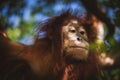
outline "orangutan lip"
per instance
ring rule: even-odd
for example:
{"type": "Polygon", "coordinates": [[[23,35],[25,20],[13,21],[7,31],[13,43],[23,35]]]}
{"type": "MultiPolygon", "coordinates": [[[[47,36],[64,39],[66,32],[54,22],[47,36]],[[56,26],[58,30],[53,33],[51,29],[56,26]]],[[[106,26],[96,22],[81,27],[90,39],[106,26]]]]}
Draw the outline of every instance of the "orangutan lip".
{"type": "Polygon", "coordinates": [[[79,48],[88,49],[86,47],[78,46],[70,46],[70,48],[79,48]]]}

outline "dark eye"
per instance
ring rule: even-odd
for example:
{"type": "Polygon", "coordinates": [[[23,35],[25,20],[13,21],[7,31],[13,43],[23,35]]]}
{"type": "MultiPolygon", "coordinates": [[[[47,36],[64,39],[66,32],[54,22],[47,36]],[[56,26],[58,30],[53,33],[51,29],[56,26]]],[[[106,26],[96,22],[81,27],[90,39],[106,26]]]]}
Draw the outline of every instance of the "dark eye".
{"type": "Polygon", "coordinates": [[[80,34],[83,35],[85,34],[85,31],[80,31],[80,34]]]}
{"type": "Polygon", "coordinates": [[[70,32],[75,33],[77,31],[75,30],[70,30],[70,32]]]}

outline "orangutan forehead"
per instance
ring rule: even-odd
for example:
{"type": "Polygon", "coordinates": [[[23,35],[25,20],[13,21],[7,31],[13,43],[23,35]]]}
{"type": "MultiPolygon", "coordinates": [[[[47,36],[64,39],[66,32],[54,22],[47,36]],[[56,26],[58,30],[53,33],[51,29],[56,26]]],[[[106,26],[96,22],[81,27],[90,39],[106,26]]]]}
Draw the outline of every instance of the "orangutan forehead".
{"type": "Polygon", "coordinates": [[[81,25],[78,20],[73,19],[71,20],[70,21],[67,25],[67,26],[76,28],[80,28],[81,26],[81,25]]]}
{"type": "Polygon", "coordinates": [[[78,24],[78,21],[76,20],[71,20],[70,22],[74,24],[78,24]]]}
{"type": "Polygon", "coordinates": [[[69,20],[68,24],[63,27],[63,29],[66,33],[67,32],[70,30],[78,30],[78,31],[83,29],[83,26],[78,22],[80,21],[76,20],[72,19],[74,20],[69,20]]]}

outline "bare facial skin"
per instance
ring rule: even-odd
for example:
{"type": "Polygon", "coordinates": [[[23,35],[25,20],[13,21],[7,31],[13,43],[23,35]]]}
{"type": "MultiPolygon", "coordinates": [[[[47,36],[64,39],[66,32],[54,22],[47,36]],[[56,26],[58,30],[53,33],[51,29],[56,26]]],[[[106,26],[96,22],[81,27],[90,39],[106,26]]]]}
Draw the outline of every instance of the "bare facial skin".
{"type": "Polygon", "coordinates": [[[88,48],[89,46],[87,34],[83,26],[81,26],[77,20],[70,20],[70,22],[68,24],[63,27],[63,48],[65,53],[64,54],[65,57],[70,59],[71,60],[79,61],[82,60],[86,60],[88,56],[88,48]]]}

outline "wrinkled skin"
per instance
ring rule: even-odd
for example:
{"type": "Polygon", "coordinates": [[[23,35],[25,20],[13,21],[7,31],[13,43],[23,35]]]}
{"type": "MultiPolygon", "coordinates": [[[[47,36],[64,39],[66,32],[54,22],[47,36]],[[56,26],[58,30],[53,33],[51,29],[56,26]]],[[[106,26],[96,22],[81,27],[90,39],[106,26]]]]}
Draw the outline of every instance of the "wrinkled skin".
{"type": "Polygon", "coordinates": [[[74,60],[77,61],[86,60],[88,56],[88,52],[90,52],[88,50],[89,46],[87,34],[84,28],[80,24],[77,20],[70,20],[70,22],[66,25],[63,27],[63,48],[65,53],[64,54],[64,55],[66,58],[74,61],[74,60]]]}

